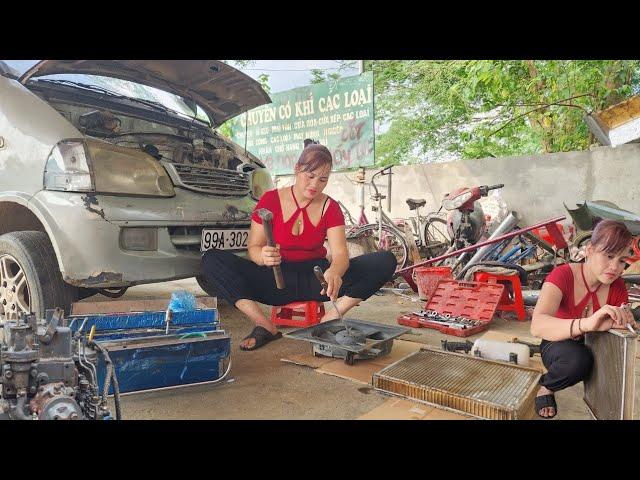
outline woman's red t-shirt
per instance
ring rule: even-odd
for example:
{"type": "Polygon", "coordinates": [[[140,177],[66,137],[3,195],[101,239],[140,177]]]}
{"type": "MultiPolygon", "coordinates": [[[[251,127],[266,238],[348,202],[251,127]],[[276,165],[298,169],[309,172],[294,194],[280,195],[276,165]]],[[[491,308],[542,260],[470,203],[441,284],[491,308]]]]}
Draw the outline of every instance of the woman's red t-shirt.
{"type": "Polygon", "coordinates": [[[257,210],[263,208],[270,210],[273,214],[273,235],[275,243],[280,245],[280,251],[283,262],[299,262],[318,259],[326,257],[327,252],[323,245],[329,228],[345,224],[343,214],[337,202],[329,197],[327,209],[317,225],[313,225],[307,213],[307,205],[299,206],[296,200],[297,209],[288,220],[284,221],[278,190],[276,189],[264,193],[257,204],[252,215],[252,220],[262,225],[262,219],[257,215],[257,210]],[[299,236],[292,233],[293,224],[299,216],[299,211],[302,211],[303,221],[303,231],[299,236]]]}
{"type": "MultiPolygon", "coordinates": [[[[584,310],[590,299],[593,300],[592,305],[594,312],[601,308],[595,291],[589,292],[577,304],[574,295],[574,279],[573,272],[569,264],[565,264],[555,268],[546,278],[545,282],[550,282],[559,288],[562,292],[562,299],[555,316],[559,318],[568,319],[581,318],[583,315],[584,310]]],[[[622,278],[618,278],[610,285],[606,304],[615,306],[619,306],[624,303],[628,303],[628,293],[622,278]]]]}

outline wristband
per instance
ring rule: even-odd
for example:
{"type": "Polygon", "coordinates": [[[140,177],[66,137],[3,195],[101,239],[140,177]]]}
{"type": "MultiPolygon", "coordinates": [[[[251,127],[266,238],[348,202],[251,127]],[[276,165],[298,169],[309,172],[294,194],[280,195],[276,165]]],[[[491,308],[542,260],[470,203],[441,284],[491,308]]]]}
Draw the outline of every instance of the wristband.
{"type": "Polygon", "coordinates": [[[578,324],[579,331],[583,334],[587,333],[586,332],[582,330],[581,326],[581,322],[582,318],[580,318],[578,324]]]}
{"type": "Polygon", "coordinates": [[[570,326],[570,339],[574,339],[573,332],[573,325],[576,319],[574,318],[571,323],[570,326]]]}

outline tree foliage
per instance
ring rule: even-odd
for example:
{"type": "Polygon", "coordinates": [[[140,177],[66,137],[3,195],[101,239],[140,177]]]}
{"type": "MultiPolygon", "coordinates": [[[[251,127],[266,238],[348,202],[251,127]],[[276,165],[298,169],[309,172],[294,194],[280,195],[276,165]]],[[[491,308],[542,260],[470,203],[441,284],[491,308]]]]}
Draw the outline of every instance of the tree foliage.
{"type": "Polygon", "coordinates": [[[376,159],[378,163],[424,162],[438,159],[473,158],[555,152],[586,149],[593,141],[583,118],[586,113],[614,104],[640,91],[640,61],[566,61],[562,60],[478,61],[394,61],[365,61],[365,70],[373,70],[376,120],[383,130],[376,138],[376,159]]]}
{"type": "Polygon", "coordinates": [[[311,72],[312,78],[310,83],[315,84],[322,83],[330,81],[335,81],[340,79],[345,71],[355,69],[357,61],[349,60],[337,60],[338,68],[337,66],[337,71],[332,71],[320,69],[311,69],[310,74],[311,72]]]}

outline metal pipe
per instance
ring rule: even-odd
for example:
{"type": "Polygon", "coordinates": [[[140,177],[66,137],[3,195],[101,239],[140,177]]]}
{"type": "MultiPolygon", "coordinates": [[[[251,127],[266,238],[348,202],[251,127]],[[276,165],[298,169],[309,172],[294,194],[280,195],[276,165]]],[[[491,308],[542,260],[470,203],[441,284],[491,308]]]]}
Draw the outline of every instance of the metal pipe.
{"type": "MultiPolygon", "coordinates": [[[[492,240],[502,235],[507,233],[514,228],[519,220],[515,211],[511,211],[489,238],[488,240],[492,240]]],[[[492,247],[492,245],[487,245],[480,248],[465,266],[467,268],[479,262],[488,254],[492,247]]]]}

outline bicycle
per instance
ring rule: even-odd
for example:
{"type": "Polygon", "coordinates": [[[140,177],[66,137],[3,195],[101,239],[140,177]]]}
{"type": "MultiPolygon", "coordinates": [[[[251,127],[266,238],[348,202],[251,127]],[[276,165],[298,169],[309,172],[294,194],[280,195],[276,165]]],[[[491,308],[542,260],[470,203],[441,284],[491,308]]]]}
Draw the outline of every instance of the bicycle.
{"type": "MultiPolygon", "coordinates": [[[[375,223],[369,223],[362,205],[359,220],[355,227],[350,228],[347,233],[347,239],[371,239],[374,247],[377,251],[384,250],[391,251],[395,255],[398,262],[397,270],[406,267],[409,259],[409,246],[404,229],[406,220],[393,220],[382,210],[382,201],[388,197],[381,194],[378,189],[375,180],[377,176],[391,175],[391,165],[375,173],[369,183],[374,193],[370,196],[373,202],[372,209],[376,214],[375,223]]],[[[410,209],[416,212],[415,216],[408,219],[411,230],[411,238],[416,244],[418,250],[428,258],[435,256],[446,250],[450,242],[446,227],[446,220],[436,213],[429,214],[425,217],[420,215],[419,208],[427,204],[425,200],[406,199],[410,209]]],[[[353,222],[353,218],[349,213],[348,218],[353,222]]]]}

